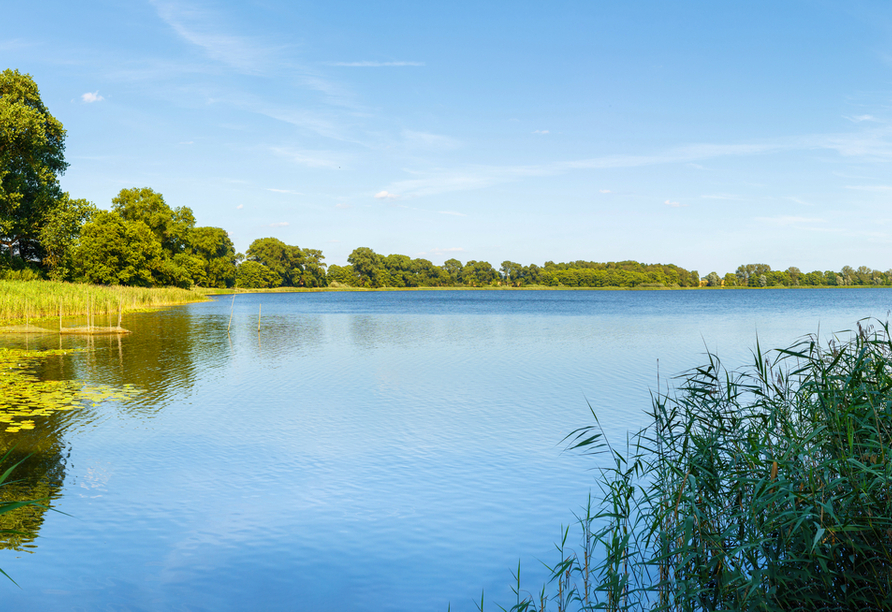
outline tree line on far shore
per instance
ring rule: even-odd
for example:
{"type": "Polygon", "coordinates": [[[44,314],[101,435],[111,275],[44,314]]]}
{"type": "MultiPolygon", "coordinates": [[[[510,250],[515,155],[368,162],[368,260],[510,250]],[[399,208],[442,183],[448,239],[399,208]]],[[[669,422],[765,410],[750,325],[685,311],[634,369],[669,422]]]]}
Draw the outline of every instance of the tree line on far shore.
{"type": "Polygon", "coordinates": [[[794,266],[778,272],[766,264],[747,264],[721,277],[713,271],[701,279],[698,273],[672,264],[645,264],[634,261],[606,262],[580,261],[524,265],[504,260],[497,269],[486,261],[449,259],[439,266],[426,259],[397,254],[382,255],[365,246],[354,249],[345,265],[326,265],[321,250],[288,245],[274,237],[254,239],[244,255],[236,252],[225,229],[197,226],[192,209],[184,206],[171,208],[161,194],[148,187],[123,189],[112,200],[111,210],[100,210],[87,200],[74,198],[60,188],[59,177],[68,166],[64,159],[65,130],[44,105],[32,77],[9,69],[0,72],[0,279],[53,279],[111,285],[238,288],[316,287],[449,287],[526,286],[571,287],[892,286],[892,270],[882,272],[865,267],[804,273],[794,266]]]}

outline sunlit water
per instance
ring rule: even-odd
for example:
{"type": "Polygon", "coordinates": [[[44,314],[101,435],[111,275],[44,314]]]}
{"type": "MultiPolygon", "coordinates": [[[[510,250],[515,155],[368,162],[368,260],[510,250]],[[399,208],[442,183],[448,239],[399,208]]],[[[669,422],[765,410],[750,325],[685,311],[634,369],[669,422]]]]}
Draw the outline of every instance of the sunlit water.
{"type": "MultiPolygon", "coordinates": [[[[67,514],[44,512],[30,548],[0,552],[0,564],[23,588],[0,582],[4,610],[447,610],[471,610],[485,588],[487,601],[511,605],[511,573],[520,559],[526,588],[537,590],[546,574],[538,560],[554,562],[553,544],[584,503],[593,484],[595,460],[566,451],[562,439],[574,428],[592,423],[590,404],[614,441],[642,425],[656,382],[702,363],[705,350],[717,352],[728,365],[748,362],[758,334],[762,348],[786,346],[805,334],[850,329],[862,317],[888,318],[892,290],[634,291],[454,291],[240,295],[155,313],[124,316],[133,334],[122,338],[63,338],[62,345],[92,349],[48,361],[41,374],[115,385],[134,383],[144,391],[133,402],[106,402],[39,421],[21,445],[43,449],[27,478],[53,480],[53,507],[67,514]]],[[[3,346],[59,347],[58,336],[44,339],[0,337],[3,346]]]]}

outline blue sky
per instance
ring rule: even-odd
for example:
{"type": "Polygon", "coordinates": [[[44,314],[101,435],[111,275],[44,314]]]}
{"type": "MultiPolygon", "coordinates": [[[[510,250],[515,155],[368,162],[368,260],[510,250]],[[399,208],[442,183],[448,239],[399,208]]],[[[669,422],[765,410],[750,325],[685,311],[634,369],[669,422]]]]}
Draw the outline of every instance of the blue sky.
{"type": "Polygon", "coordinates": [[[107,209],[120,188],[148,186],[162,193],[170,206],[191,206],[199,224],[225,228],[241,252],[257,237],[275,236],[290,244],[321,249],[328,263],[342,264],[358,246],[442,262],[449,258],[521,262],[636,259],[725,274],[743,263],[764,262],[775,268],[838,269],[845,265],[892,269],[892,5],[882,2],[376,2],[103,0],[80,3],[40,1],[7,3],[0,40],[1,65],[33,75],[50,110],[68,130],[65,190],[107,209]]]}

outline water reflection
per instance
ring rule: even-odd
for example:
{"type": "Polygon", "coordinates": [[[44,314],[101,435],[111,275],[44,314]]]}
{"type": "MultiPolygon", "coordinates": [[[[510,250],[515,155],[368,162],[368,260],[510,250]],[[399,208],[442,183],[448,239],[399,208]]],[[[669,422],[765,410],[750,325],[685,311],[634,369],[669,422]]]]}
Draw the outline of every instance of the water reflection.
{"type": "Polygon", "coordinates": [[[19,463],[0,490],[0,501],[9,502],[40,500],[41,506],[29,505],[0,515],[0,548],[32,551],[36,546],[35,541],[44,522],[45,515],[60,496],[65,477],[65,466],[66,448],[59,429],[54,422],[55,416],[48,417],[47,429],[24,431],[14,434],[0,433],[0,457],[9,453],[5,463],[0,467],[3,471],[19,463]]]}

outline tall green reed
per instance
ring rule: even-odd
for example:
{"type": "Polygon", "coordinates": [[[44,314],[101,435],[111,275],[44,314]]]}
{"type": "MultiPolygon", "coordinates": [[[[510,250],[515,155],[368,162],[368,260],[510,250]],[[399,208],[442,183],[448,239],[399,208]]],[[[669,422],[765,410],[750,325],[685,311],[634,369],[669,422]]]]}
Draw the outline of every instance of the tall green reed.
{"type": "Polygon", "coordinates": [[[601,457],[596,494],[576,521],[581,537],[577,549],[567,547],[568,530],[563,528],[558,562],[551,567],[551,581],[538,595],[521,598],[509,610],[658,610],[663,611],[760,610],[887,610],[892,608],[892,341],[887,324],[859,325],[850,339],[823,344],[813,335],[788,348],[763,353],[757,343],[750,366],[731,372],[711,353],[703,365],[683,375],[675,391],[653,393],[649,426],[630,436],[624,449],[613,448],[597,421],[568,435],[571,448],[601,457]]]}

